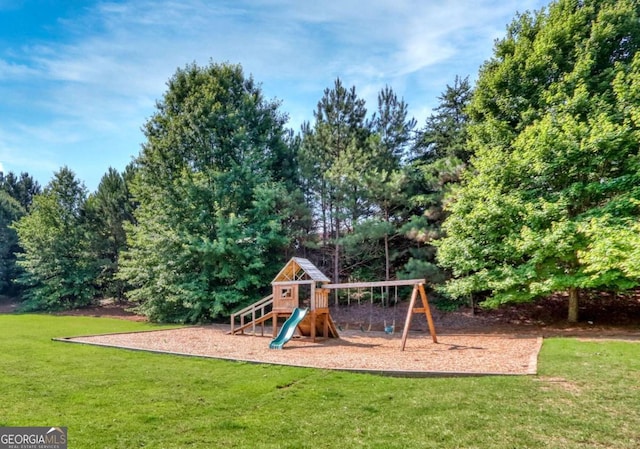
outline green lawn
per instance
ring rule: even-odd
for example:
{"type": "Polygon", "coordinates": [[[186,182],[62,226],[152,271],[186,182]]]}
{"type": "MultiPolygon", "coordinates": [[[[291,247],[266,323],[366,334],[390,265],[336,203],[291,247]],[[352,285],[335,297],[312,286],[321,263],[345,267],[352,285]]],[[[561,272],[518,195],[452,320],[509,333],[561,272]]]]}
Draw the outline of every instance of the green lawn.
{"type": "Polygon", "coordinates": [[[0,320],[1,355],[0,360],[0,426],[68,426],[70,448],[291,448],[636,448],[640,446],[640,343],[618,342],[582,342],[571,339],[546,340],[539,361],[539,376],[429,379],[400,379],[317,370],[237,363],[104,348],[50,341],[52,337],[149,329],[151,325],[103,318],[65,317],[38,315],[1,315],[0,320]]]}

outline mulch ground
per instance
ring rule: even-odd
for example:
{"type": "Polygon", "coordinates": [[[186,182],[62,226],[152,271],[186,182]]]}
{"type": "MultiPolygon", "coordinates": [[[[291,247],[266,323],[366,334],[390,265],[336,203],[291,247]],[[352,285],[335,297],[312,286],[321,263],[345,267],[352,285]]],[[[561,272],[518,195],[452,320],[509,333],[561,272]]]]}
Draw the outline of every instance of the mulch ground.
{"type": "Polygon", "coordinates": [[[130,349],[258,363],[263,363],[412,377],[463,375],[513,375],[536,374],[537,356],[543,339],[533,336],[495,335],[442,335],[438,337],[438,343],[434,343],[429,335],[421,332],[412,332],[406,342],[405,351],[401,350],[401,334],[387,334],[383,332],[362,332],[358,330],[345,330],[340,332],[340,338],[314,342],[307,338],[294,338],[280,350],[269,350],[271,330],[266,328],[265,336],[241,335],[228,335],[229,325],[210,325],[206,326],[123,334],[100,335],[68,338],[61,341],[130,349]]]}

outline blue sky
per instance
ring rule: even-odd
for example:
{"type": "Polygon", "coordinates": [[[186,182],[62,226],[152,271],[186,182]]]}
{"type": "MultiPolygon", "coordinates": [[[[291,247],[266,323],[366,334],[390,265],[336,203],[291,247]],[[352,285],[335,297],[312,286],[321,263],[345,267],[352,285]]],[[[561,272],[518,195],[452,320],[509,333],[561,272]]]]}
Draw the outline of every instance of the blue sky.
{"type": "Polygon", "coordinates": [[[192,62],[205,66],[209,61],[238,63],[261,84],[266,97],[282,100],[281,110],[290,116],[289,126],[297,131],[304,120],[310,120],[325,88],[331,87],[338,76],[346,86],[355,86],[359,96],[367,100],[368,110],[375,109],[377,93],[387,84],[410,105],[410,112],[422,126],[444,89],[458,75],[476,79],[480,64],[492,55],[494,40],[504,35],[505,28],[517,11],[537,10],[547,5],[547,0],[319,0],[312,2],[293,0],[153,0],[107,1],[56,0],[0,0],[0,171],[28,172],[44,186],[61,166],[68,165],[92,192],[109,166],[122,170],[139,152],[144,137],[140,130],[166,89],[166,82],[178,68],[192,62]]]}

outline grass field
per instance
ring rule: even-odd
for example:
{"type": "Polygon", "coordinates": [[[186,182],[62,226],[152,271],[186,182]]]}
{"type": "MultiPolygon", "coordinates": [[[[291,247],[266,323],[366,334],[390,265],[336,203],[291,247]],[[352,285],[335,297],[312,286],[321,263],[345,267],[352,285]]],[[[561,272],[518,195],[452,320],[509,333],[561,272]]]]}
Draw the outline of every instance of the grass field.
{"type": "Polygon", "coordinates": [[[423,379],[400,379],[308,369],[248,364],[147,353],[54,342],[51,337],[150,329],[152,325],[103,318],[65,317],[38,315],[0,315],[0,338],[2,342],[0,360],[0,426],[68,426],[69,448],[359,448],[640,448],[640,343],[620,342],[583,342],[572,339],[546,339],[540,356],[538,376],[423,379]]]}

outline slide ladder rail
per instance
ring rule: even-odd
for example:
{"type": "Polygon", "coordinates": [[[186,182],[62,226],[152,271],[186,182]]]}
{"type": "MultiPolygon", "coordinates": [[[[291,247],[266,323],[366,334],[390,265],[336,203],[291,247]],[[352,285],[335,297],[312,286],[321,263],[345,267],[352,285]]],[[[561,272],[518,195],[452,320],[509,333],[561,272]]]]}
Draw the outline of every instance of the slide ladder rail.
{"type": "Polygon", "coordinates": [[[244,333],[244,330],[251,326],[254,336],[256,332],[255,328],[256,324],[264,322],[269,316],[273,302],[273,294],[271,294],[258,301],[236,312],[231,315],[231,334],[244,333]],[[239,326],[236,328],[236,323],[239,318],[239,326]]]}

